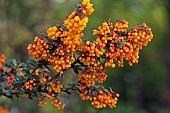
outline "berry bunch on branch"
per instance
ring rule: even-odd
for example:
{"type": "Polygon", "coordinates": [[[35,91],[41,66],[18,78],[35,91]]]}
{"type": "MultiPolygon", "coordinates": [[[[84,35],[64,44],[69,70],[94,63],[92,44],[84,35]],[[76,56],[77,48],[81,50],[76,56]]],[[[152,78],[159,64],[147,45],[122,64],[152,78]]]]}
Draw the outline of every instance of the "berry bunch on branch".
{"type": "Polygon", "coordinates": [[[35,37],[34,42],[28,45],[28,52],[34,59],[26,61],[26,63],[22,62],[18,62],[14,59],[6,59],[4,55],[0,55],[0,96],[5,96],[12,99],[15,95],[18,98],[22,97],[26,97],[30,99],[36,99],[39,101],[38,105],[41,106],[45,105],[49,102],[55,106],[59,109],[64,109],[65,105],[59,98],[58,95],[61,93],[66,93],[70,95],[72,91],[78,92],[83,100],[89,100],[95,108],[101,108],[106,107],[115,108],[118,100],[119,94],[115,92],[111,89],[107,90],[101,84],[106,80],[107,76],[105,72],[105,68],[108,67],[114,68],[116,66],[123,67],[125,59],[131,67],[134,63],[138,63],[139,55],[139,51],[150,42],[153,36],[151,29],[144,23],[141,25],[128,29],[128,22],[125,20],[119,20],[114,24],[112,24],[111,19],[102,23],[97,29],[93,31],[93,35],[97,37],[95,41],[83,41],[83,32],[89,20],[87,16],[92,14],[94,10],[90,1],[91,0],[82,0],[84,1],[76,6],[76,10],[71,13],[66,20],[64,20],[49,28],[48,27],[47,33],[42,33],[35,37]],[[65,76],[64,73],[67,70],[73,70],[76,75],[77,79],[76,81],[69,82],[68,86],[64,86],[61,81],[62,77],[65,76]]]}

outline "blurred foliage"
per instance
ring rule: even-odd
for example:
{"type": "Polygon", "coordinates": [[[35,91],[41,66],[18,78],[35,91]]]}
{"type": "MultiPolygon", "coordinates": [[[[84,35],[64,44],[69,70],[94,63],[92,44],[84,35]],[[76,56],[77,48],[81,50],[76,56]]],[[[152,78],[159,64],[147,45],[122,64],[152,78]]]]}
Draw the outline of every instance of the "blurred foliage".
{"type": "MultiPolygon", "coordinates": [[[[40,108],[37,107],[35,102],[33,101],[21,99],[22,100],[15,100],[11,101],[5,98],[0,98],[0,104],[8,108],[13,113],[29,113],[33,112],[40,113],[88,113],[106,113],[110,112],[119,113],[170,113],[170,96],[169,98],[170,91],[169,87],[170,85],[169,81],[170,79],[168,71],[170,65],[166,59],[170,57],[170,53],[164,49],[169,47],[168,36],[170,29],[168,25],[170,24],[170,16],[168,9],[170,6],[166,0],[92,0],[94,6],[95,12],[90,18],[89,23],[84,33],[85,34],[84,38],[91,40],[96,39],[92,35],[92,30],[97,28],[105,20],[111,18],[113,23],[119,19],[125,19],[129,22],[129,26],[132,27],[140,24],[144,22],[152,28],[154,37],[151,43],[141,51],[140,55],[139,64],[130,67],[127,65],[123,68],[108,69],[107,72],[109,76],[105,84],[106,87],[112,87],[113,90],[120,93],[119,101],[116,109],[96,109],[92,107],[89,102],[82,101],[78,96],[79,95],[73,93],[72,96],[63,95],[63,101],[67,106],[65,110],[57,110],[52,106],[48,106],[40,108]]],[[[45,32],[49,26],[54,25],[58,21],[64,19],[73,9],[73,5],[75,5],[81,0],[0,0],[0,52],[11,58],[15,58],[22,61],[26,61],[29,57],[27,53],[27,45],[33,41],[34,37],[41,31],[45,32]]],[[[71,74],[69,71],[65,78],[71,74]]]]}

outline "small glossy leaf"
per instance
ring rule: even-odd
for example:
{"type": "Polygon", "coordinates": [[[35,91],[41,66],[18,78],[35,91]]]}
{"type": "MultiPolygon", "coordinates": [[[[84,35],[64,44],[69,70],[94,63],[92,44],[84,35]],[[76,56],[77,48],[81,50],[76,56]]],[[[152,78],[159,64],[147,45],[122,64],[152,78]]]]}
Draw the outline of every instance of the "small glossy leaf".
{"type": "Polygon", "coordinates": [[[57,26],[62,28],[66,31],[67,31],[67,27],[60,23],[58,23],[57,26]]]}
{"type": "Polygon", "coordinates": [[[17,62],[16,59],[11,59],[12,62],[14,66],[17,66],[17,62]]]}
{"type": "Polygon", "coordinates": [[[55,52],[55,50],[53,49],[49,49],[49,54],[51,54],[55,52]]]}
{"type": "Polygon", "coordinates": [[[7,96],[12,96],[12,92],[8,91],[6,93],[7,96]]]}
{"type": "Polygon", "coordinates": [[[110,36],[114,35],[113,34],[112,30],[109,35],[110,36]]]}
{"type": "Polygon", "coordinates": [[[118,44],[118,46],[121,50],[122,48],[122,43],[118,44]]]}
{"type": "Polygon", "coordinates": [[[16,87],[15,86],[13,83],[10,87],[11,91],[12,90],[16,87]]]}
{"type": "Polygon", "coordinates": [[[24,79],[28,79],[31,75],[27,73],[27,74],[24,75],[24,79]]]}
{"type": "MultiPolygon", "coordinates": [[[[12,59],[7,59],[5,63],[4,64],[5,67],[11,68],[15,68],[15,67],[13,63],[12,59]]],[[[15,62],[15,61],[14,60],[14,62],[15,62]]]]}
{"type": "Polygon", "coordinates": [[[97,42],[93,40],[92,42],[95,43],[97,42]]]}
{"type": "Polygon", "coordinates": [[[27,63],[33,65],[34,66],[38,66],[38,63],[34,60],[28,60],[27,63]]]}
{"type": "Polygon", "coordinates": [[[32,77],[36,80],[39,80],[39,77],[38,76],[34,76],[32,77]]]}
{"type": "Polygon", "coordinates": [[[17,80],[13,83],[16,85],[21,83],[21,80],[17,80]]]}
{"type": "Polygon", "coordinates": [[[24,68],[23,67],[22,72],[25,72],[27,74],[28,73],[29,75],[30,71],[26,68],[24,68]]]}
{"type": "Polygon", "coordinates": [[[31,93],[31,99],[33,99],[37,100],[37,93],[31,93]]]}
{"type": "Polygon", "coordinates": [[[23,95],[25,93],[25,89],[21,88],[20,90],[23,95]]]}
{"type": "Polygon", "coordinates": [[[105,51],[109,51],[109,46],[106,46],[104,47],[105,51]]]}
{"type": "Polygon", "coordinates": [[[22,81],[23,79],[23,77],[21,76],[16,76],[16,78],[15,76],[16,80],[22,81]]]}
{"type": "Polygon", "coordinates": [[[77,12],[81,11],[83,8],[79,7],[77,7],[77,12]]]}
{"type": "Polygon", "coordinates": [[[104,63],[106,59],[105,58],[101,58],[100,61],[101,65],[102,64],[104,63]]]}
{"type": "Polygon", "coordinates": [[[126,42],[123,42],[123,44],[126,44],[126,42]]]}
{"type": "Polygon", "coordinates": [[[116,40],[114,40],[114,43],[118,43],[118,41],[116,40]]]}
{"type": "Polygon", "coordinates": [[[22,68],[28,66],[24,63],[20,63],[18,66],[18,68],[22,68]]]}
{"type": "Polygon", "coordinates": [[[43,37],[45,41],[49,42],[53,42],[54,41],[46,36],[43,37]]]}
{"type": "Polygon", "coordinates": [[[72,56],[72,52],[69,52],[68,55],[71,56],[72,56]]]}

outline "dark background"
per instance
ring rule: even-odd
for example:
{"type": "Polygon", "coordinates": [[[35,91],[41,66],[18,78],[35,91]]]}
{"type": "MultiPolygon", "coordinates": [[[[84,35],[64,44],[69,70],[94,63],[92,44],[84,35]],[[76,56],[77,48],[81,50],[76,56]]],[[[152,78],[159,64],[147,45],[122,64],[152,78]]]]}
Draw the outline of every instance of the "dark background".
{"type": "MultiPolygon", "coordinates": [[[[128,21],[130,27],[144,23],[145,23],[152,28],[154,37],[150,43],[140,51],[140,56],[139,63],[134,65],[131,67],[127,65],[122,68],[107,69],[108,78],[104,85],[106,88],[112,87],[113,91],[119,92],[120,96],[116,109],[111,109],[107,108],[103,109],[96,109],[91,106],[90,102],[81,100],[78,94],[74,93],[70,96],[64,94],[61,98],[66,105],[66,110],[58,110],[50,104],[44,107],[37,107],[37,102],[35,101],[24,99],[19,100],[15,99],[12,101],[4,97],[0,97],[0,104],[10,110],[10,113],[59,113],[110,113],[108,112],[117,113],[170,113],[170,72],[169,74],[170,66],[170,54],[169,50],[170,46],[170,35],[169,37],[170,29],[170,4],[169,0],[91,0],[94,5],[95,11],[89,18],[89,23],[84,33],[85,35],[83,38],[87,40],[96,40],[92,35],[92,30],[97,28],[105,20],[111,17],[113,24],[119,19],[124,19],[128,21]]],[[[9,58],[14,58],[21,61],[25,61],[31,58],[27,52],[27,45],[33,42],[34,37],[40,32],[46,32],[47,29],[58,21],[63,20],[74,10],[74,5],[75,5],[82,0],[0,0],[0,53],[4,54],[9,58]]],[[[66,74],[64,78],[66,82],[68,77],[70,80],[72,75],[66,74]]]]}

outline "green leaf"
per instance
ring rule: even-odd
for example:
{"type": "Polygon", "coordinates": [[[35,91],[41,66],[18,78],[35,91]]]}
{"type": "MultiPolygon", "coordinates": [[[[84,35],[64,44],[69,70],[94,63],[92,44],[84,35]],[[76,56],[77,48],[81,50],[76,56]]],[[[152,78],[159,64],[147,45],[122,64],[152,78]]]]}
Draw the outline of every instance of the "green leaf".
{"type": "Polygon", "coordinates": [[[16,85],[21,83],[23,81],[19,80],[17,80],[13,83],[16,85]]]}
{"type": "Polygon", "coordinates": [[[11,91],[12,90],[16,87],[15,86],[13,83],[10,87],[11,91]]]}
{"type": "Polygon", "coordinates": [[[95,43],[97,42],[93,40],[92,42],[95,43]]]}
{"type": "Polygon", "coordinates": [[[118,43],[118,41],[116,40],[114,40],[114,43],[118,43]]]}
{"type": "Polygon", "coordinates": [[[14,66],[17,66],[17,62],[16,59],[11,59],[14,66]]]}
{"type": "Polygon", "coordinates": [[[109,36],[112,36],[113,34],[113,32],[111,30],[109,36]]]}
{"type": "Polygon", "coordinates": [[[54,41],[46,36],[43,37],[45,41],[49,42],[53,42],[54,41]]]}
{"type": "Polygon", "coordinates": [[[27,74],[24,75],[24,79],[28,79],[31,75],[27,73],[27,74]]]}
{"type": "Polygon", "coordinates": [[[14,62],[17,60],[11,59],[6,60],[12,65],[15,65],[13,64],[17,62],[14,62]]]}
{"type": "Polygon", "coordinates": [[[58,23],[57,26],[63,28],[63,30],[67,31],[67,27],[60,23],[58,23]]]}
{"type": "MultiPolygon", "coordinates": [[[[47,89],[47,85],[46,83],[43,87],[44,91],[45,90],[47,89]]],[[[41,89],[41,86],[40,87],[41,89]]]]}
{"type": "Polygon", "coordinates": [[[125,42],[122,43],[125,44],[126,44],[126,40],[125,42]]]}
{"type": "Polygon", "coordinates": [[[22,94],[25,94],[26,90],[25,92],[25,89],[21,88],[20,90],[22,94]]]}
{"type": "Polygon", "coordinates": [[[16,60],[11,59],[7,59],[4,64],[5,67],[11,68],[15,68],[15,65],[13,65],[17,63],[15,62],[16,60]]]}
{"type": "Polygon", "coordinates": [[[71,56],[72,56],[72,52],[69,52],[68,55],[71,56]]]}
{"type": "Polygon", "coordinates": [[[3,70],[5,71],[10,67],[6,67],[4,64],[3,66],[3,70]]]}
{"type": "Polygon", "coordinates": [[[11,91],[7,91],[6,94],[8,96],[12,96],[12,92],[11,91]]]}
{"type": "Polygon", "coordinates": [[[30,97],[31,95],[31,99],[33,99],[37,100],[37,93],[31,93],[30,97]]]}
{"type": "Polygon", "coordinates": [[[122,43],[118,44],[118,46],[121,50],[122,48],[122,43]]]}
{"type": "Polygon", "coordinates": [[[104,58],[100,58],[100,63],[103,64],[105,64],[103,63],[107,60],[104,58]]]}
{"type": "Polygon", "coordinates": [[[82,10],[84,8],[80,7],[76,7],[76,11],[78,12],[82,10]]]}
{"type": "Polygon", "coordinates": [[[26,63],[20,63],[18,66],[18,68],[22,68],[27,66],[26,63]]]}
{"type": "Polygon", "coordinates": [[[109,46],[106,46],[104,47],[105,51],[109,51],[109,46]]]}
{"type": "Polygon", "coordinates": [[[82,43],[84,46],[86,44],[87,40],[83,40],[82,43]]]}
{"type": "Polygon", "coordinates": [[[22,68],[22,72],[29,73],[31,72],[26,68],[22,68]]]}
{"type": "Polygon", "coordinates": [[[37,82],[39,79],[39,77],[37,76],[33,76],[33,77],[37,82]]]}
{"type": "Polygon", "coordinates": [[[58,95],[58,93],[55,93],[55,97],[59,96],[58,95]]]}
{"type": "Polygon", "coordinates": [[[95,85],[95,88],[99,89],[101,86],[99,85],[95,85]]]}
{"type": "Polygon", "coordinates": [[[109,88],[112,93],[113,91],[111,87],[110,86],[109,88]]]}
{"type": "Polygon", "coordinates": [[[38,64],[35,60],[31,59],[33,60],[28,60],[27,63],[33,65],[31,66],[36,66],[34,67],[38,66],[38,64]]]}
{"type": "Polygon", "coordinates": [[[100,61],[100,57],[96,57],[97,60],[100,61]]]}
{"type": "Polygon", "coordinates": [[[55,52],[55,50],[53,49],[49,49],[49,54],[51,54],[55,52]]]}
{"type": "Polygon", "coordinates": [[[16,76],[16,78],[15,76],[16,80],[21,81],[23,80],[23,77],[21,76],[16,76]]]}

